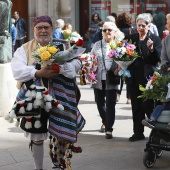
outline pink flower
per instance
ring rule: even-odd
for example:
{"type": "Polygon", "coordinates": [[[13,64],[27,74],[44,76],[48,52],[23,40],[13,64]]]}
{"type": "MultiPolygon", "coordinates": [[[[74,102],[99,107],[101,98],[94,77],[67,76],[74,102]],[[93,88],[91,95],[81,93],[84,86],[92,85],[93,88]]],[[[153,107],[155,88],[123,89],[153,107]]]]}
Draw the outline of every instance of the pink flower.
{"type": "Polygon", "coordinates": [[[126,48],[132,50],[136,49],[136,46],[132,44],[127,44],[126,48]]]}
{"type": "Polygon", "coordinates": [[[115,50],[111,50],[112,51],[109,51],[108,55],[111,59],[112,58],[115,56],[115,50]]]}

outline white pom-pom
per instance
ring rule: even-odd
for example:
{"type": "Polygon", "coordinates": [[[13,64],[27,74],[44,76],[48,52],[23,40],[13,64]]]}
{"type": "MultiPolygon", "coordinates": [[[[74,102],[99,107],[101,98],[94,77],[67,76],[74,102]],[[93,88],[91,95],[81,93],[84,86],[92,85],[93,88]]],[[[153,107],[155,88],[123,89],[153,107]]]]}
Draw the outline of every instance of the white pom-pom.
{"type": "Polygon", "coordinates": [[[23,106],[19,109],[19,113],[20,113],[24,114],[25,112],[25,108],[23,106]]]}
{"type": "Polygon", "coordinates": [[[25,97],[29,97],[28,98],[32,97],[31,92],[32,91],[28,90],[25,95],[25,97]]]}
{"type": "Polygon", "coordinates": [[[36,93],[37,91],[36,95],[36,99],[42,99],[42,91],[45,89],[44,86],[36,86],[36,93]]]}
{"type": "Polygon", "coordinates": [[[8,113],[7,112],[4,116],[5,121],[6,120],[9,120],[10,118],[10,114],[8,113]]]}
{"type": "Polygon", "coordinates": [[[13,123],[13,118],[11,118],[7,121],[10,123],[13,123]]]}
{"type": "Polygon", "coordinates": [[[33,104],[32,103],[28,103],[27,106],[26,110],[29,111],[31,111],[33,107],[33,104]]]}
{"type": "Polygon", "coordinates": [[[30,122],[26,122],[25,127],[27,129],[33,128],[32,127],[32,123],[30,122]]]}
{"type": "Polygon", "coordinates": [[[32,98],[36,98],[36,91],[34,90],[32,90],[31,93],[32,98]]]}
{"type": "Polygon", "coordinates": [[[61,110],[64,110],[64,107],[60,104],[58,104],[57,108],[61,110]]]}
{"type": "Polygon", "coordinates": [[[64,108],[56,99],[54,100],[57,108],[61,110],[64,110],[64,108]]]}
{"type": "Polygon", "coordinates": [[[40,107],[42,103],[42,100],[36,99],[34,102],[33,107],[36,108],[40,107]]]}
{"type": "Polygon", "coordinates": [[[42,92],[39,92],[39,90],[36,94],[36,99],[42,99],[42,92]]]}
{"type": "Polygon", "coordinates": [[[48,113],[49,111],[52,107],[51,102],[46,102],[45,107],[45,109],[48,113]]]}
{"type": "Polygon", "coordinates": [[[45,101],[49,101],[53,100],[53,97],[52,96],[48,94],[49,95],[44,95],[44,99],[45,101]]]}
{"type": "Polygon", "coordinates": [[[19,127],[20,123],[21,122],[17,120],[15,124],[16,127],[19,127]]]}
{"type": "Polygon", "coordinates": [[[14,110],[11,110],[10,113],[9,113],[11,118],[16,118],[16,114],[14,110]]]}
{"type": "Polygon", "coordinates": [[[41,122],[38,120],[37,120],[34,125],[35,128],[40,128],[41,126],[41,122]]]}
{"type": "Polygon", "coordinates": [[[33,83],[30,87],[32,89],[34,89],[36,87],[33,83]]]}

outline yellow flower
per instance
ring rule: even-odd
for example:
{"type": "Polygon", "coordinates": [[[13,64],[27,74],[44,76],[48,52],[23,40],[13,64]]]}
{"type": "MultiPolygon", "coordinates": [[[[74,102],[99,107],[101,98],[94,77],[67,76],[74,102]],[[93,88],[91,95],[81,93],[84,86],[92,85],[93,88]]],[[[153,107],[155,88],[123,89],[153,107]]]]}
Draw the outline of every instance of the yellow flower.
{"type": "Polygon", "coordinates": [[[54,46],[50,46],[52,47],[48,47],[48,51],[52,54],[54,54],[58,52],[58,49],[54,46]]]}
{"type": "Polygon", "coordinates": [[[45,51],[41,53],[40,56],[41,60],[49,61],[48,60],[50,59],[51,55],[49,52],[50,51],[45,51]]]}
{"type": "Polygon", "coordinates": [[[44,52],[47,48],[46,46],[42,47],[41,47],[36,50],[39,54],[40,53],[44,52]]]}

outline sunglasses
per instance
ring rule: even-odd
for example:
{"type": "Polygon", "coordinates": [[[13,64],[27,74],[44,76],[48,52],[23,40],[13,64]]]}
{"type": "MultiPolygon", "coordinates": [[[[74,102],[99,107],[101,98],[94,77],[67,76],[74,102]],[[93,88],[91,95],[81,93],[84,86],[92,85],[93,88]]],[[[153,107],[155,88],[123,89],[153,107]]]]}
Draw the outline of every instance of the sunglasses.
{"type": "Polygon", "coordinates": [[[35,28],[40,31],[41,30],[43,29],[48,30],[52,27],[50,26],[36,26],[35,28]]]}
{"type": "Polygon", "coordinates": [[[101,31],[105,32],[109,31],[110,32],[113,30],[111,29],[104,29],[101,31]]]}

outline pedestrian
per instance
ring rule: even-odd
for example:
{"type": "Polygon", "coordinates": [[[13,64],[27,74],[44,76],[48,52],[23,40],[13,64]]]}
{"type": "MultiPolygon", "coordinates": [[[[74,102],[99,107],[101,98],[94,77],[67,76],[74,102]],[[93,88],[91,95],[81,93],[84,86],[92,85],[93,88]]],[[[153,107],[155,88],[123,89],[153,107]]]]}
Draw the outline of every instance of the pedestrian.
{"type": "Polygon", "coordinates": [[[145,13],[149,15],[151,21],[150,26],[150,31],[154,34],[158,36],[159,36],[158,30],[157,27],[153,22],[153,18],[151,14],[149,13],[145,13]]]}
{"type": "MultiPolygon", "coordinates": [[[[98,110],[103,123],[100,130],[101,132],[105,132],[105,136],[107,140],[112,138],[113,124],[114,126],[115,116],[116,94],[116,90],[119,88],[119,84],[115,85],[107,83],[106,82],[106,72],[111,69],[114,74],[117,75],[119,70],[121,69],[114,61],[114,60],[109,57],[108,54],[111,48],[109,44],[112,43],[114,44],[117,39],[115,39],[115,35],[120,31],[117,27],[113,22],[105,22],[103,26],[102,31],[103,39],[95,43],[91,51],[91,54],[97,56],[98,62],[98,66],[96,76],[97,80],[97,84],[92,84],[92,88],[94,88],[95,101],[97,105],[98,110]]],[[[122,40],[124,37],[122,32],[122,34],[122,40]]],[[[120,78],[119,81],[120,83],[120,78]]]]}
{"type": "MultiPolygon", "coordinates": [[[[53,27],[51,18],[48,16],[38,16],[40,17],[35,17],[33,21],[33,25],[34,39],[24,44],[19,48],[17,49],[11,62],[11,65],[13,73],[14,78],[18,81],[23,82],[27,82],[31,80],[36,80],[40,78],[42,78],[44,84],[48,89],[48,79],[54,76],[58,73],[62,75],[72,79],[76,73],[75,69],[81,67],[81,62],[78,60],[73,60],[60,66],[61,68],[58,72],[51,66],[44,66],[41,68],[36,67],[33,65],[34,61],[33,54],[34,50],[40,46],[43,47],[43,46],[47,46],[52,41],[53,27]]],[[[47,126],[48,118],[49,118],[48,113],[44,110],[42,108],[42,114],[40,114],[40,119],[41,125],[38,129],[34,126],[30,127],[29,129],[25,127],[25,123],[26,119],[22,118],[20,126],[21,128],[24,132],[24,136],[29,139],[30,139],[30,146],[31,146],[36,170],[40,170],[43,169],[43,163],[44,149],[43,144],[44,142],[48,137],[47,131],[48,132],[47,126]]],[[[31,121],[33,124],[35,120],[31,119],[31,121]]]]}
{"type": "Polygon", "coordinates": [[[65,40],[68,41],[70,40],[70,36],[72,32],[72,25],[70,23],[66,23],[63,28],[62,30],[63,30],[62,34],[63,34],[65,40]]]}
{"type": "MultiPolygon", "coordinates": [[[[130,34],[136,33],[136,31],[133,27],[132,29],[132,20],[130,16],[126,13],[122,13],[117,16],[116,24],[119,29],[125,34],[125,39],[127,39],[130,34]]],[[[126,96],[127,99],[126,104],[130,104],[131,103],[130,96],[129,87],[126,83],[126,96]]],[[[124,82],[123,77],[121,77],[121,86],[120,90],[117,91],[117,102],[119,101],[121,94],[124,82]]],[[[126,78],[125,81],[126,82],[126,78]]]]}
{"type": "Polygon", "coordinates": [[[102,29],[104,22],[102,21],[100,22],[99,23],[99,29],[95,32],[93,40],[93,43],[98,42],[96,41],[102,40],[102,29]]]}
{"type": "Polygon", "coordinates": [[[140,140],[145,139],[144,132],[144,127],[141,122],[144,118],[145,120],[145,113],[149,119],[152,112],[153,112],[154,102],[153,100],[145,100],[145,102],[142,98],[138,98],[141,94],[142,93],[139,89],[139,85],[141,85],[145,86],[147,82],[147,77],[152,76],[157,65],[160,60],[161,48],[161,41],[159,37],[153,34],[149,31],[150,27],[149,28],[151,22],[150,17],[146,14],[139,14],[137,17],[136,21],[137,29],[137,33],[129,35],[129,36],[128,40],[133,42],[132,43],[136,45],[136,50],[141,57],[137,58],[128,68],[129,72],[130,70],[131,77],[127,78],[127,83],[130,87],[130,93],[132,109],[133,123],[133,130],[134,134],[129,138],[129,141],[136,141],[140,140]]]}
{"type": "Polygon", "coordinates": [[[27,27],[25,19],[21,18],[20,15],[19,11],[15,11],[14,14],[15,22],[15,26],[17,30],[16,44],[15,47],[16,49],[23,45],[25,41],[27,29],[27,27]]]}
{"type": "Polygon", "coordinates": [[[93,40],[95,32],[98,30],[99,26],[100,25],[98,25],[101,20],[99,14],[95,13],[91,16],[91,19],[90,26],[88,30],[89,34],[89,44],[91,49],[93,45],[93,41],[95,40],[93,40]]]}
{"type": "MultiPolygon", "coordinates": [[[[162,44],[161,59],[161,66],[164,65],[168,64],[170,65],[170,50],[169,46],[170,44],[170,35],[168,34],[165,38],[162,44]]],[[[166,27],[168,30],[169,32],[170,30],[170,13],[166,15],[166,27]]],[[[170,66],[169,65],[169,69],[168,67],[167,70],[170,70],[170,66]]]]}
{"type": "Polygon", "coordinates": [[[117,14],[113,12],[111,14],[115,19],[116,21],[117,17],[117,14]]]}
{"type": "Polygon", "coordinates": [[[11,30],[12,44],[12,58],[15,50],[15,46],[17,34],[17,30],[14,24],[15,24],[15,20],[13,17],[11,20],[11,30]]]}
{"type": "MultiPolygon", "coordinates": [[[[56,28],[53,33],[53,38],[57,39],[64,40],[63,31],[64,30],[62,30],[65,24],[64,20],[62,19],[57,19],[56,22],[56,28]]],[[[64,43],[58,41],[54,43],[56,44],[59,45],[57,44],[62,44],[64,43]]]]}

